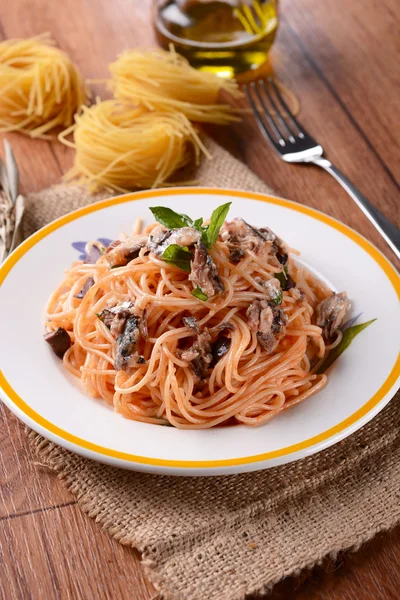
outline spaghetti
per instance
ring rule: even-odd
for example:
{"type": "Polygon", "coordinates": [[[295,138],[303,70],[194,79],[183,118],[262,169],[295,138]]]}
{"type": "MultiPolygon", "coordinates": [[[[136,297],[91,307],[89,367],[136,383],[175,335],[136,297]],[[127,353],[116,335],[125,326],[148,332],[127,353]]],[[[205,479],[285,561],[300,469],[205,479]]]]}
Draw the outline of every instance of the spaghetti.
{"type": "Polygon", "coordinates": [[[12,39],[0,43],[0,132],[18,131],[34,137],[43,137],[56,126],[67,127],[73,122],[74,113],[87,101],[88,92],[80,72],[65,53],[56,47],[48,34],[44,34],[24,40],[12,39]]]}
{"type": "MultiPolygon", "coordinates": [[[[326,385],[328,376],[315,374],[315,366],[340,339],[339,326],[349,306],[344,294],[334,294],[322,283],[288,257],[285,243],[267,229],[252,228],[240,219],[223,224],[217,240],[210,245],[211,232],[222,226],[213,221],[217,208],[208,227],[189,220],[185,226],[172,229],[153,225],[140,234],[137,229],[132,237],[115,242],[100,255],[98,244],[90,245],[89,258],[94,250],[97,258],[94,264],[77,260],[66,272],[65,279],[54,292],[48,303],[46,325],[51,334],[67,330],[69,338],[63,359],[65,367],[80,379],[88,394],[106,401],[126,418],[148,423],[169,424],[182,429],[204,429],[224,424],[240,423],[253,426],[263,424],[279,413],[312,396],[326,385]],[[190,254],[189,273],[184,264],[186,251],[190,254]],[[324,326],[330,327],[330,341],[324,335],[324,326]]],[[[157,219],[164,224],[172,211],[157,219]]]]}

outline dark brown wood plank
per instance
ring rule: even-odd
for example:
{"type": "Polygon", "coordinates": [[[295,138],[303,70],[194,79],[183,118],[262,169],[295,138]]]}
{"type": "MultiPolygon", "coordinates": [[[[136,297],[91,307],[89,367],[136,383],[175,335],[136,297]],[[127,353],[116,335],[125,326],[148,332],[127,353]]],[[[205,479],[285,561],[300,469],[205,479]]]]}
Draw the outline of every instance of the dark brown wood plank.
{"type": "Polygon", "coordinates": [[[56,505],[61,505],[75,501],[74,497],[67,490],[48,469],[40,467],[28,444],[24,425],[0,402],[0,520],[6,517],[38,510],[56,505]]]}
{"type": "MultiPolygon", "coordinates": [[[[4,158],[3,140],[6,138],[11,145],[19,167],[20,177],[21,193],[26,193],[34,191],[38,191],[53,184],[60,177],[62,170],[54,153],[51,142],[43,140],[32,140],[26,136],[14,133],[9,133],[5,134],[0,134],[0,158],[4,158]]],[[[11,37],[9,32],[6,31],[1,20],[0,21],[0,41],[11,37]]],[[[14,36],[16,37],[25,35],[20,32],[14,36]]],[[[2,17],[5,11],[0,11],[0,18],[2,17]]]]}
{"type": "Polygon", "coordinates": [[[17,162],[20,174],[21,187],[20,191],[24,194],[41,190],[59,181],[62,174],[62,170],[57,158],[54,153],[51,142],[44,140],[33,140],[26,136],[15,133],[9,133],[5,134],[0,134],[0,155],[3,160],[4,156],[3,140],[7,139],[11,146],[17,162]]]}
{"type": "Polygon", "coordinates": [[[284,0],[282,4],[282,16],[284,21],[298,37],[302,45],[339,98],[351,113],[354,120],[363,131],[372,146],[400,185],[400,123],[398,117],[398,111],[400,80],[400,68],[399,64],[400,46],[399,26],[400,18],[400,3],[396,0],[386,0],[379,2],[372,0],[340,0],[325,2],[317,0],[299,0],[295,3],[284,0]]]}
{"type": "Polygon", "coordinates": [[[78,506],[74,505],[60,509],[32,514],[0,522],[0,599],[5,600],[62,600],[66,599],[93,600],[109,600],[113,598],[121,600],[150,600],[154,594],[152,586],[144,579],[137,554],[131,549],[121,545],[100,529],[96,523],[81,512],[78,506]]]}
{"type": "MultiPolygon", "coordinates": [[[[35,600],[46,598],[74,598],[85,599],[151,600],[155,594],[153,588],[143,577],[137,553],[126,547],[122,546],[101,530],[95,522],[87,517],[75,505],[45,512],[32,514],[0,522],[0,563],[2,567],[0,578],[0,599],[35,600]]],[[[379,536],[357,553],[347,553],[334,560],[326,560],[322,565],[299,577],[288,579],[277,585],[272,594],[263,597],[273,600],[397,600],[399,585],[398,565],[400,560],[400,527],[393,531],[379,536]]]]}
{"type": "MultiPolygon", "coordinates": [[[[325,83],[313,69],[299,47],[292,39],[290,31],[282,27],[278,44],[271,59],[276,74],[296,93],[301,105],[300,120],[309,131],[326,149],[327,155],[337,167],[343,170],[347,175],[372,201],[379,202],[382,209],[393,219],[398,218],[397,210],[398,196],[396,187],[351,121],[342,107],[334,98],[325,83]]],[[[249,115],[243,124],[235,125],[235,134],[240,138],[242,150],[248,164],[281,195],[322,210],[350,225],[371,239],[385,251],[386,245],[381,243],[377,234],[341,187],[327,174],[316,167],[300,165],[287,165],[268,147],[258,131],[253,119],[249,115]]]]}

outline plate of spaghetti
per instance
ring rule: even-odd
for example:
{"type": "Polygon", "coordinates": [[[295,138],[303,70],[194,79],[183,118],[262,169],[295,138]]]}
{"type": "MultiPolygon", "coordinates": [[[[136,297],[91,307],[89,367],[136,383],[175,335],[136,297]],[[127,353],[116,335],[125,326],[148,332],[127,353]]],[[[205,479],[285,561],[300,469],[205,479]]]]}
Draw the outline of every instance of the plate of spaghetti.
{"type": "Polygon", "coordinates": [[[49,439],[81,455],[117,466],[156,473],[183,475],[216,475],[262,469],[297,460],[334,444],[366,423],[383,408],[399,387],[399,308],[400,278],[391,263],[362,236],[336,220],[314,210],[283,199],[247,192],[201,188],[171,188],[129,194],[97,203],[68,214],[40,230],[23,243],[1,267],[2,292],[0,302],[2,319],[0,392],[5,403],[26,424],[49,439]]]}

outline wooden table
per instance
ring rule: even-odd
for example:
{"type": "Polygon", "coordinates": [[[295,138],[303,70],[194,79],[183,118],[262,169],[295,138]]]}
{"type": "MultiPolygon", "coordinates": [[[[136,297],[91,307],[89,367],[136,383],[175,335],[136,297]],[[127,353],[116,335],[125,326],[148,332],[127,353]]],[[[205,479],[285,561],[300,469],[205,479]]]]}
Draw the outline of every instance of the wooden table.
{"type": "MultiPolygon", "coordinates": [[[[296,0],[282,0],[280,35],[272,53],[272,63],[278,75],[301,98],[301,120],[323,145],[332,161],[384,212],[393,220],[399,217],[399,186],[400,162],[398,106],[400,84],[398,24],[400,19],[398,0],[296,0]]],[[[28,446],[22,425],[1,405],[0,410],[0,599],[5,600],[23,599],[150,600],[156,593],[144,578],[137,554],[114,541],[94,522],[82,514],[75,499],[55,477],[36,463],[28,446]]],[[[152,43],[153,35],[150,20],[150,3],[146,0],[12,0],[0,0],[0,38],[23,37],[50,30],[58,43],[80,66],[85,76],[92,78],[105,77],[108,65],[123,48],[152,43]]],[[[379,536],[356,554],[347,554],[334,561],[327,561],[308,575],[283,582],[272,592],[271,599],[310,600],[398,600],[400,593],[400,527],[389,533],[379,536]]],[[[244,161],[280,195],[320,209],[350,225],[370,239],[393,261],[394,256],[366,219],[337,184],[326,174],[314,168],[287,166],[264,144],[250,118],[230,131],[215,132],[244,161]]],[[[20,135],[9,135],[20,168],[24,193],[40,189],[59,181],[72,159],[70,151],[56,142],[34,141],[20,135]]]]}

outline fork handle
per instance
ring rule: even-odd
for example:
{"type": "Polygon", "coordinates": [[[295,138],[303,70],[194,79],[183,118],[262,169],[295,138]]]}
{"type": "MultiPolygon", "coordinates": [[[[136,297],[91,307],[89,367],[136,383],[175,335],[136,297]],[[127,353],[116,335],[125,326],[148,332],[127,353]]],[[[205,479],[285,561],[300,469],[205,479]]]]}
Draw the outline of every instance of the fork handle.
{"type": "Polygon", "coordinates": [[[399,260],[400,258],[400,230],[390,221],[374,206],[367,199],[328,159],[322,158],[315,158],[312,162],[324,169],[334,177],[346,191],[375,227],[391,248],[399,260]]]}

